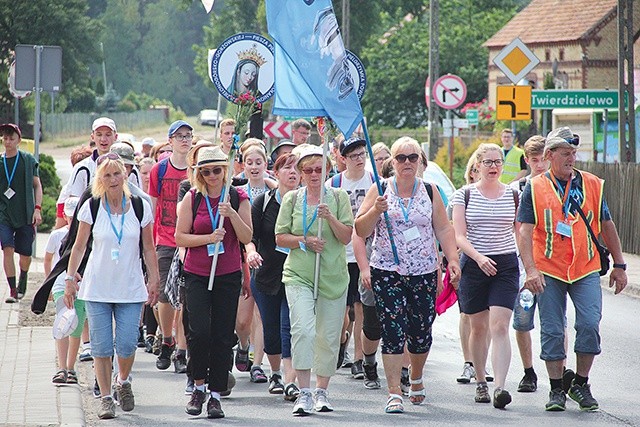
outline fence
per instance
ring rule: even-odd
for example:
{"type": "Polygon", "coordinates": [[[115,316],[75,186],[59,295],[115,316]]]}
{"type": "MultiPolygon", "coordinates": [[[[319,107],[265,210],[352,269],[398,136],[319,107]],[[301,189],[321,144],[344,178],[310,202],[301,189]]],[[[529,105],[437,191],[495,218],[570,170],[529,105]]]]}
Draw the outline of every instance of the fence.
{"type": "MultiPolygon", "coordinates": [[[[92,122],[97,118],[105,114],[90,113],[64,113],[60,114],[42,114],[43,135],[47,138],[63,136],[68,137],[85,135],[90,132],[92,122]]],[[[155,109],[153,110],[138,111],[127,113],[120,112],[108,113],[106,115],[115,121],[119,129],[128,130],[157,125],[165,123],[166,113],[164,109],[155,109]]]]}
{"type": "Polygon", "coordinates": [[[605,180],[604,194],[618,231],[624,252],[640,255],[640,240],[638,234],[637,214],[640,210],[640,164],[628,163],[617,163],[577,162],[576,167],[594,174],[605,180]]]}

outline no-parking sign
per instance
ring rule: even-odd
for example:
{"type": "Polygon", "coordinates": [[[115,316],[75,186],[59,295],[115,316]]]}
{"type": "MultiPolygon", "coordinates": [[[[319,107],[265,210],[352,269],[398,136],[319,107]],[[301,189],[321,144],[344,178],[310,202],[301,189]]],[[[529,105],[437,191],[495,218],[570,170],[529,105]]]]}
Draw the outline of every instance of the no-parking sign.
{"type": "Polygon", "coordinates": [[[466,85],[462,79],[458,76],[450,74],[442,76],[434,83],[433,88],[434,93],[433,96],[434,100],[439,107],[446,109],[454,109],[462,105],[466,99],[467,91],[466,85]]]}

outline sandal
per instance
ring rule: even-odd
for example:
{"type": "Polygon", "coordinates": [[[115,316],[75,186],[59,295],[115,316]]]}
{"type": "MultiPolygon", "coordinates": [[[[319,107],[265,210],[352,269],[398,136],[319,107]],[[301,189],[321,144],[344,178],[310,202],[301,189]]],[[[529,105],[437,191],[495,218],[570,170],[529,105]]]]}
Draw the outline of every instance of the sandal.
{"type": "Polygon", "coordinates": [[[253,383],[265,383],[269,380],[268,379],[262,368],[258,365],[251,367],[250,374],[250,381],[253,383]]]}
{"type": "Polygon", "coordinates": [[[52,381],[52,383],[57,384],[66,384],[67,382],[67,371],[63,369],[64,370],[60,370],[53,376],[52,381]]]}
{"type": "MultiPolygon", "coordinates": [[[[424,401],[426,397],[426,392],[424,387],[420,388],[422,389],[416,390],[411,389],[409,392],[409,399],[413,405],[421,405],[424,401]]],[[[411,379],[410,382],[411,385],[418,385],[423,384],[423,378],[417,379],[411,379]]]]}
{"type": "Polygon", "coordinates": [[[403,397],[397,394],[390,394],[386,404],[385,409],[385,413],[391,414],[398,413],[403,413],[404,411],[403,401],[403,397]]]}
{"type": "Polygon", "coordinates": [[[286,384],[284,391],[284,399],[288,401],[295,401],[300,393],[300,391],[294,382],[286,384]]]}
{"type": "Polygon", "coordinates": [[[246,372],[250,371],[252,365],[249,358],[249,349],[244,350],[240,348],[239,343],[236,351],[235,364],[236,368],[241,372],[246,372]]]}
{"type": "Polygon", "coordinates": [[[78,379],[77,374],[75,370],[69,370],[67,373],[67,378],[66,383],[69,384],[76,384],[78,383],[78,379]]]}

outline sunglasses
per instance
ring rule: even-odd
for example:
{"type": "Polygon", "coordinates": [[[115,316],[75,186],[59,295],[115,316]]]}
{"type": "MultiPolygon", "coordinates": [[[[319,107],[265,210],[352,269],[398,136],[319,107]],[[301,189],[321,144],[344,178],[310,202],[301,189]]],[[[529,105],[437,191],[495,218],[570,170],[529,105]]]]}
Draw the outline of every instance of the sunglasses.
{"type": "Polygon", "coordinates": [[[399,162],[399,163],[403,163],[407,161],[408,160],[412,163],[416,163],[420,157],[420,155],[415,153],[409,155],[399,154],[395,156],[395,160],[399,162]]]}
{"type": "Polygon", "coordinates": [[[320,167],[313,168],[309,167],[307,168],[303,168],[302,171],[304,174],[309,175],[310,175],[315,172],[315,173],[320,174],[322,173],[322,168],[320,167]]]}
{"type": "Polygon", "coordinates": [[[205,177],[207,177],[212,174],[214,175],[218,175],[222,173],[223,171],[223,167],[216,167],[211,169],[201,168],[200,171],[201,175],[205,177]]]}
{"type": "Polygon", "coordinates": [[[578,146],[580,142],[580,138],[579,135],[575,134],[574,133],[572,138],[563,138],[566,142],[572,145],[577,146],[578,146]]]}
{"type": "Polygon", "coordinates": [[[95,163],[99,166],[105,161],[108,159],[111,160],[116,160],[120,159],[119,155],[113,152],[109,152],[98,157],[95,163]]]}

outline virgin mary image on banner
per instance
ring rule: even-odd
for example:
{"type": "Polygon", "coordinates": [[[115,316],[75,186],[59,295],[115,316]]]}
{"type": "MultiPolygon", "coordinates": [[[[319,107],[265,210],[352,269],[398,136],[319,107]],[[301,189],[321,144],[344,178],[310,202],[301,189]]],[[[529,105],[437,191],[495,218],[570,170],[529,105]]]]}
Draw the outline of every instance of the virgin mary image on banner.
{"type": "Polygon", "coordinates": [[[261,95],[258,89],[258,80],[260,68],[266,61],[264,57],[259,53],[255,44],[251,48],[237,53],[238,59],[231,82],[227,90],[231,94],[238,96],[244,93],[249,92],[257,98],[261,95]]]}

